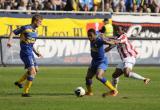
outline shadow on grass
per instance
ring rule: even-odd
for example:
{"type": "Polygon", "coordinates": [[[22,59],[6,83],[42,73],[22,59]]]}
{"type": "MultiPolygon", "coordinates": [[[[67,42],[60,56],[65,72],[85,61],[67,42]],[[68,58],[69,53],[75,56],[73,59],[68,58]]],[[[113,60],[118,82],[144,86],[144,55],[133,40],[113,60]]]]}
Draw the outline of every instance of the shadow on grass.
{"type": "Polygon", "coordinates": [[[32,95],[40,95],[53,96],[71,96],[75,94],[72,93],[32,93],[32,95]]]}
{"type": "MultiPolygon", "coordinates": [[[[75,94],[73,93],[30,93],[31,95],[35,95],[40,96],[38,95],[47,96],[73,96],[75,94]]],[[[21,95],[21,93],[5,93],[0,95],[7,96],[12,96],[17,95],[21,95]]]]}

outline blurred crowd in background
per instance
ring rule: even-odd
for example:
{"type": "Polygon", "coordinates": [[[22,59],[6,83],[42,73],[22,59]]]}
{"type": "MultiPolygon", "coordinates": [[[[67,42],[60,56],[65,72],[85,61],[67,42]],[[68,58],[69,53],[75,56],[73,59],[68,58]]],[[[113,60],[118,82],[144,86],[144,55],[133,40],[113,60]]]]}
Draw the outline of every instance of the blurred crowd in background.
{"type": "Polygon", "coordinates": [[[0,0],[0,9],[13,10],[41,10],[66,11],[93,11],[98,12],[96,11],[114,12],[132,12],[151,13],[159,13],[160,11],[160,0],[0,0]]]}

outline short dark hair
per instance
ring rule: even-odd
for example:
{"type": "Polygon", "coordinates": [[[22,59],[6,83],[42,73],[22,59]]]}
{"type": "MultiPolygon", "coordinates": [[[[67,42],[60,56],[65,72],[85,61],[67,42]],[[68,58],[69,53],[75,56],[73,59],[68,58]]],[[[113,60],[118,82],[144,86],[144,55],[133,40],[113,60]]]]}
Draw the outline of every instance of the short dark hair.
{"type": "Polygon", "coordinates": [[[92,28],[88,30],[87,33],[92,33],[96,34],[96,33],[95,29],[92,28]]]}
{"type": "Polygon", "coordinates": [[[39,14],[35,14],[36,15],[33,15],[32,19],[32,23],[36,20],[40,20],[38,19],[43,20],[43,17],[39,14]]]}
{"type": "Polygon", "coordinates": [[[123,32],[123,33],[127,32],[127,28],[123,26],[113,26],[115,36],[116,35],[120,34],[119,33],[119,31],[123,32]]]}
{"type": "Polygon", "coordinates": [[[99,30],[99,32],[104,33],[106,32],[106,30],[105,26],[101,26],[103,27],[99,30]]]}
{"type": "Polygon", "coordinates": [[[104,18],[103,22],[110,20],[108,18],[104,18]]]}

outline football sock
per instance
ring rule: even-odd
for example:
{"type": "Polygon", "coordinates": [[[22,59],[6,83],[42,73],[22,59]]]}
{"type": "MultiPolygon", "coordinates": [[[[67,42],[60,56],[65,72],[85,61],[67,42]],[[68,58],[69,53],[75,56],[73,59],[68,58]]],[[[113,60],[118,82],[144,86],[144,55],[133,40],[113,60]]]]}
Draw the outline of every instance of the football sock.
{"type": "Polygon", "coordinates": [[[32,84],[32,81],[29,81],[27,80],[24,87],[24,92],[25,94],[30,92],[29,91],[29,90],[32,84]]]}
{"type": "Polygon", "coordinates": [[[105,83],[106,86],[111,90],[116,90],[116,89],[112,84],[111,82],[107,80],[105,83]]]}
{"type": "Polygon", "coordinates": [[[116,90],[114,86],[113,88],[113,86],[110,81],[109,81],[105,78],[103,76],[103,78],[99,80],[107,87],[111,90],[116,90]]]}
{"type": "Polygon", "coordinates": [[[93,79],[86,79],[86,87],[88,91],[88,92],[92,92],[92,86],[91,88],[92,80],[93,79]]]}
{"type": "Polygon", "coordinates": [[[112,84],[116,89],[118,86],[119,78],[112,78],[112,84]]]}
{"type": "Polygon", "coordinates": [[[139,79],[139,80],[143,80],[146,79],[142,76],[136,73],[132,72],[130,72],[129,75],[130,78],[139,79]]]}
{"type": "Polygon", "coordinates": [[[32,84],[33,78],[30,74],[27,78],[27,80],[24,87],[24,92],[25,94],[30,92],[29,91],[29,90],[32,84]]]}
{"type": "Polygon", "coordinates": [[[18,80],[18,84],[19,82],[20,84],[27,79],[28,73],[27,72],[18,80]]]}
{"type": "Polygon", "coordinates": [[[90,94],[92,92],[92,88],[91,85],[86,85],[87,90],[90,94]]]}

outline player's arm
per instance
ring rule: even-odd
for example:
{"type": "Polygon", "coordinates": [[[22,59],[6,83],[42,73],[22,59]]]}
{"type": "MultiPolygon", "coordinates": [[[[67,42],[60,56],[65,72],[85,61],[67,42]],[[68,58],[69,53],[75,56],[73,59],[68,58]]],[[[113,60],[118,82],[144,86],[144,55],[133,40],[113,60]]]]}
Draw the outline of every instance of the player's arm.
{"type": "Polygon", "coordinates": [[[11,47],[12,45],[12,41],[13,37],[21,33],[25,30],[25,27],[23,26],[21,27],[16,29],[9,34],[9,38],[7,44],[8,47],[11,47]]]}
{"type": "Polygon", "coordinates": [[[117,44],[120,43],[125,43],[127,40],[128,39],[126,35],[124,34],[123,34],[116,40],[118,40],[117,44]]]}
{"type": "Polygon", "coordinates": [[[8,43],[7,41],[7,46],[10,47],[12,46],[12,40],[15,35],[14,32],[11,32],[9,36],[8,43]]]}
{"type": "Polygon", "coordinates": [[[109,38],[103,38],[104,44],[113,45],[120,43],[120,40],[118,39],[116,39],[113,37],[109,38]]]}
{"type": "Polygon", "coordinates": [[[116,46],[117,45],[109,45],[109,46],[105,48],[105,52],[108,52],[116,46]]]}
{"type": "Polygon", "coordinates": [[[33,46],[33,52],[39,57],[44,57],[37,51],[36,50],[33,46]]]}

